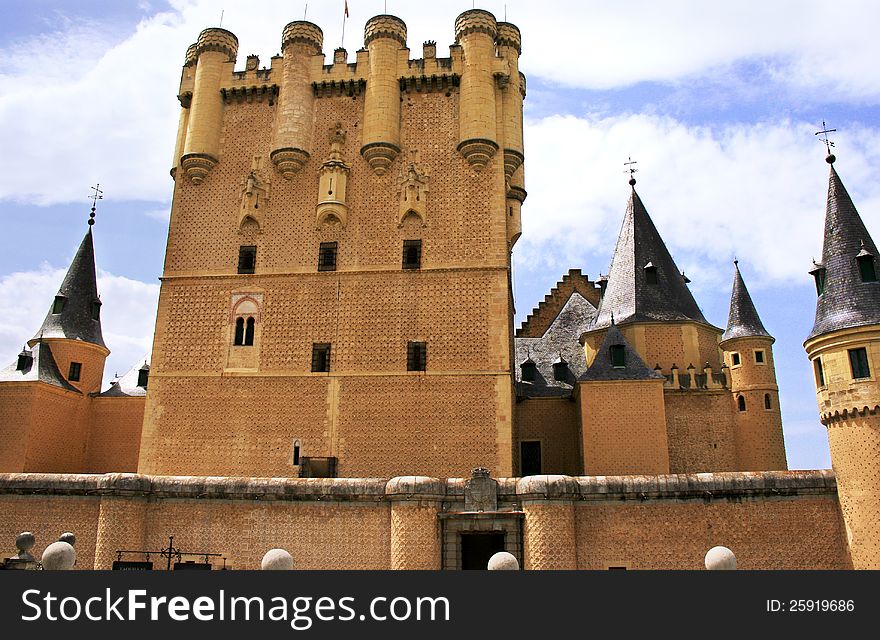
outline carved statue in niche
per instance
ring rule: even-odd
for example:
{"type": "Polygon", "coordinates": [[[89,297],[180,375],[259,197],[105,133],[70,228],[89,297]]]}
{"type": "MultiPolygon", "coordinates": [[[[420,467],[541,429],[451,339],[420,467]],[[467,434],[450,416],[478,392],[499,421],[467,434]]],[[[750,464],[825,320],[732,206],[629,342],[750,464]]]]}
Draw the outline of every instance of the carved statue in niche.
{"type": "Polygon", "coordinates": [[[347,225],[349,208],[346,202],[346,195],[347,179],[351,169],[345,162],[343,156],[343,149],[346,139],[346,132],[338,122],[330,130],[330,140],[331,146],[329,158],[323,162],[319,170],[319,185],[318,204],[316,210],[316,224],[319,229],[326,223],[335,218],[343,229],[347,225]]]}
{"type": "Polygon", "coordinates": [[[418,168],[418,150],[413,150],[410,154],[410,161],[403,170],[399,182],[401,187],[400,194],[400,204],[398,222],[398,227],[413,225],[427,227],[427,199],[428,191],[427,184],[430,178],[418,168]]]}
{"type": "Polygon", "coordinates": [[[260,157],[255,157],[252,168],[247,177],[243,180],[240,195],[241,201],[239,215],[239,227],[243,232],[246,228],[252,229],[254,223],[260,227],[262,227],[269,203],[269,182],[261,177],[261,161],[260,157]]]}

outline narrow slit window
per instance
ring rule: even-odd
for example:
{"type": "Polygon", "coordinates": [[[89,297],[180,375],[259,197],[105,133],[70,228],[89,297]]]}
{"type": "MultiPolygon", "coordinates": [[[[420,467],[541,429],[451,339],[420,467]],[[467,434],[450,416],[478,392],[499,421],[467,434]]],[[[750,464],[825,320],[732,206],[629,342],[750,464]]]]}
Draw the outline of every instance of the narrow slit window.
{"type": "Polygon", "coordinates": [[[862,379],[871,377],[866,348],[849,349],[849,357],[853,379],[862,379]]]}
{"type": "Polygon", "coordinates": [[[746,401],[744,396],[741,395],[737,397],[738,410],[741,412],[745,412],[746,410],[746,401]]]}
{"type": "Polygon", "coordinates": [[[336,271],[337,267],[337,253],[338,247],[337,242],[322,242],[319,248],[318,271],[336,271]]]}
{"type": "Polygon", "coordinates": [[[245,320],[241,317],[236,319],[235,325],[234,346],[244,346],[244,326],[245,320]]]}
{"type": "Polygon", "coordinates": [[[69,381],[76,382],[80,381],[81,377],[82,364],[77,362],[71,362],[70,365],[68,379],[69,381]]]}
{"type": "Polygon", "coordinates": [[[416,269],[420,269],[421,265],[422,245],[422,240],[404,240],[403,251],[402,268],[410,270],[416,269]]]}
{"type": "Polygon", "coordinates": [[[407,347],[407,371],[425,371],[426,369],[427,347],[426,342],[408,342],[407,347]]]}
{"type": "Polygon", "coordinates": [[[255,317],[249,317],[245,323],[244,346],[253,346],[254,342],[255,324],[255,317]]]}
{"type": "Polygon", "coordinates": [[[92,319],[96,321],[100,319],[100,314],[102,303],[99,301],[93,301],[91,308],[91,315],[92,319]]]}
{"type": "Polygon", "coordinates": [[[816,358],[814,361],[814,366],[817,386],[821,387],[825,386],[824,370],[821,358],[816,358]]]}
{"type": "Polygon", "coordinates": [[[257,247],[254,245],[242,245],[239,250],[238,269],[238,274],[251,274],[255,273],[256,255],[257,247]]]}
{"type": "Polygon", "coordinates": [[[765,393],[764,396],[764,407],[767,411],[772,409],[772,402],[771,397],[769,393],[765,393]]]}
{"type": "Polygon", "coordinates": [[[820,265],[816,265],[809,273],[814,276],[817,295],[821,296],[824,292],[826,277],[826,269],[820,265]]]}
{"type": "Polygon", "coordinates": [[[313,343],[312,362],[311,372],[319,372],[326,373],[330,371],[330,363],[331,345],[328,343],[313,343]]]}
{"type": "Polygon", "coordinates": [[[293,444],[292,461],[293,466],[300,466],[300,460],[301,440],[294,440],[293,444]]]}

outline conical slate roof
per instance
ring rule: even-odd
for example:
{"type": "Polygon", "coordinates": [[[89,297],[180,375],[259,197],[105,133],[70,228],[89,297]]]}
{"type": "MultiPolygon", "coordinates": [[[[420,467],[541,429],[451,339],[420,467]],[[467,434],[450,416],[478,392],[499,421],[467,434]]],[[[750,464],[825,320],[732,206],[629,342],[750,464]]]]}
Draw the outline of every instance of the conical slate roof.
{"type": "Polygon", "coordinates": [[[4,369],[0,370],[0,382],[43,382],[59,388],[77,393],[82,393],[67,381],[61,373],[55,361],[48,343],[38,341],[31,349],[23,351],[21,355],[30,355],[29,365],[19,370],[17,361],[4,369]]]}
{"type": "Polygon", "coordinates": [[[860,216],[833,165],[830,171],[823,246],[822,265],[825,269],[825,279],[824,292],[818,297],[815,324],[808,338],[847,328],[880,323],[880,282],[862,282],[857,256],[864,250],[874,257],[877,271],[877,249],[860,216]]]}
{"type": "Polygon", "coordinates": [[[734,260],[735,272],[730,304],[729,316],[726,330],[722,336],[722,342],[731,339],[745,337],[765,337],[772,338],[763,325],[739,270],[737,261],[734,260]]]}
{"type": "Polygon", "coordinates": [[[665,379],[663,375],[658,373],[647,366],[635,350],[626,340],[615,324],[611,325],[592,363],[585,373],[579,377],[580,381],[644,380],[665,379]],[[612,346],[624,346],[624,367],[617,367],[613,366],[611,351],[612,346]]]}
{"type": "Polygon", "coordinates": [[[93,305],[100,302],[97,290],[94,248],[91,227],[89,227],[61,285],[57,295],[65,297],[61,313],[53,313],[54,302],[41,327],[32,340],[40,338],[64,338],[92,343],[106,348],[103,339],[100,319],[93,319],[94,312],[93,305]]]}
{"type": "Polygon", "coordinates": [[[692,320],[708,324],[688,288],[683,275],[676,265],[637,193],[633,187],[608,275],[608,283],[592,329],[612,325],[612,317],[618,324],[641,321],[671,321],[692,320]],[[652,269],[656,275],[656,284],[648,283],[649,273],[652,269]]]}

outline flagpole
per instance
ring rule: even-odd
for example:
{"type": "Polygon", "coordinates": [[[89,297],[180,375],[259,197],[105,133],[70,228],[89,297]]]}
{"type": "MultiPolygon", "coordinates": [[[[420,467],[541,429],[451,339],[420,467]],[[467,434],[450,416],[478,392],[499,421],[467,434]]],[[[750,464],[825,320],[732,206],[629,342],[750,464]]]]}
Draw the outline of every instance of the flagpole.
{"type": "Polygon", "coordinates": [[[342,29],[341,48],[344,48],[345,29],[348,13],[347,0],[345,0],[344,9],[343,22],[342,29]]]}

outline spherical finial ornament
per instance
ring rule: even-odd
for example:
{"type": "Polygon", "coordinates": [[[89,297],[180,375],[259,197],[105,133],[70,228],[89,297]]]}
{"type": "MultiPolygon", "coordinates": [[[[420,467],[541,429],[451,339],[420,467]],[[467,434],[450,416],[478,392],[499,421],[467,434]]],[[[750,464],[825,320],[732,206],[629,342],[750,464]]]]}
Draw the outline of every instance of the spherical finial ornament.
{"type": "Polygon", "coordinates": [[[63,532],[59,538],[59,541],[68,543],[72,546],[76,543],[76,539],[75,535],[71,532],[63,532]]]}
{"type": "Polygon", "coordinates": [[[836,156],[833,154],[829,154],[826,158],[826,162],[829,164],[833,164],[836,160],[836,156]]]}
{"type": "Polygon", "coordinates": [[[636,180],[635,178],[631,178],[629,181],[629,185],[634,187],[636,184],[636,180]]]}
{"type": "Polygon", "coordinates": [[[16,538],[16,548],[21,552],[27,552],[35,546],[35,537],[33,533],[29,532],[21,532],[16,538]]]}
{"type": "Polygon", "coordinates": [[[268,550],[261,561],[261,570],[293,570],[293,559],[290,553],[283,549],[276,548],[268,550]]]}
{"type": "Polygon", "coordinates": [[[47,546],[42,556],[41,562],[44,570],[63,571],[72,570],[76,561],[76,553],[72,545],[66,542],[58,541],[47,546]]]}
{"type": "Polygon", "coordinates": [[[519,570],[520,568],[519,562],[515,556],[507,552],[502,551],[494,554],[488,562],[487,569],[490,570],[519,570]]]}
{"type": "Polygon", "coordinates": [[[707,570],[734,570],[738,567],[735,555],[729,548],[722,546],[715,546],[708,551],[705,557],[704,563],[707,570]]]}

